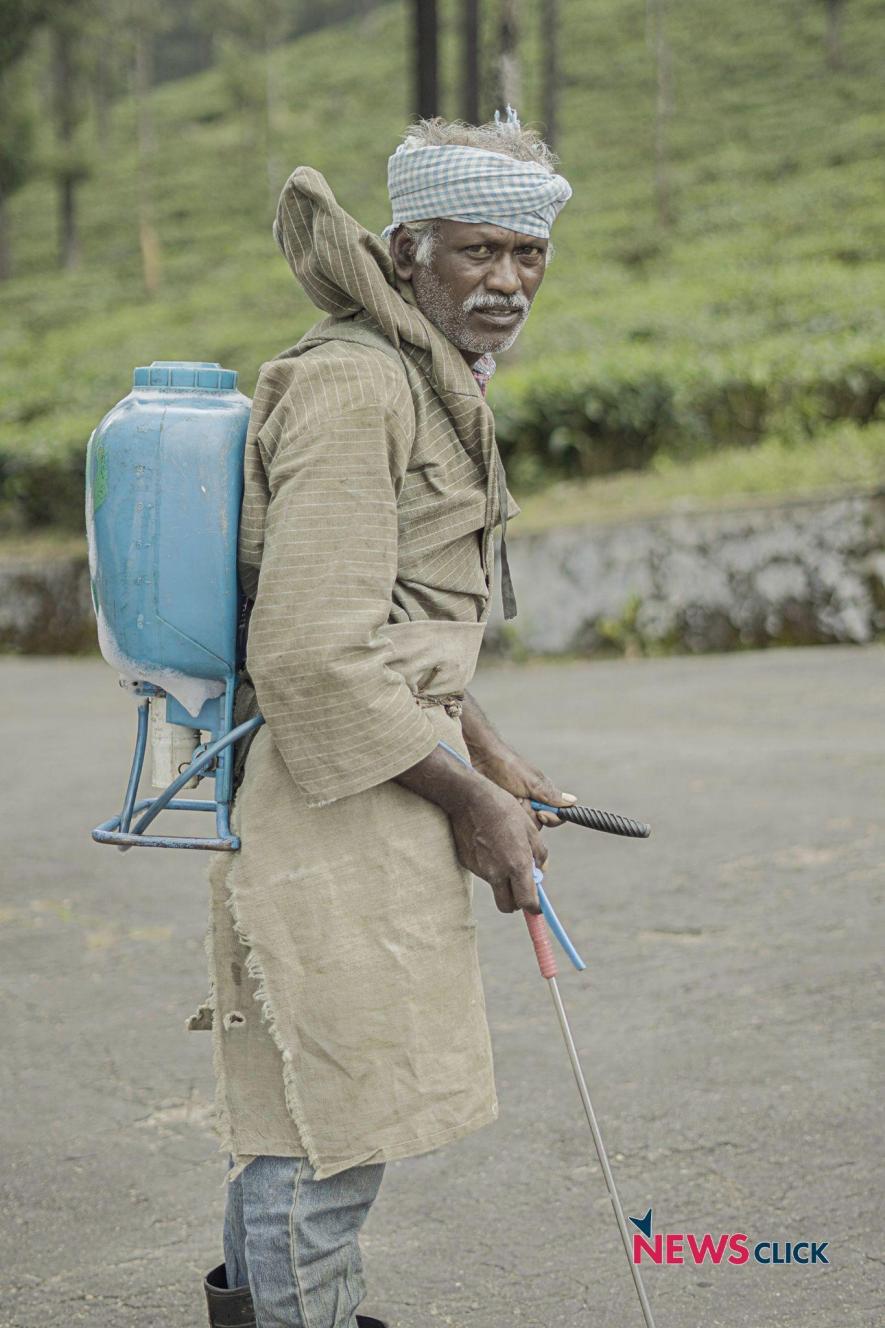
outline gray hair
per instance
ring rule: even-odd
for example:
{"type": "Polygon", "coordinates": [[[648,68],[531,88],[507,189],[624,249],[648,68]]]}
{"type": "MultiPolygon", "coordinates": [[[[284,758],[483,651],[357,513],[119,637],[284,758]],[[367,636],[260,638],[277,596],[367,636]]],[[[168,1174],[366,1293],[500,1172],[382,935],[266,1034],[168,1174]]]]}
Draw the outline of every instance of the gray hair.
{"type": "MultiPolygon", "coordinates": [[[[508,110],[508,119],[502,120],[499,115],[493,120],[480,125],[471,125],[458,120],[448,121],[440,117],[418,120],[409,126],[403,136],[403,144],[409,148],[451,145],[467,146],[500,153],[521,160],[535,162],[553,175],[559,159],[536,130],[521,125],[517,116],[508,110]]],[[[415,244],[414,262],[424,266],[431,260],[438,235],[439,218],[402,223],[402,227],[415,244]]],[[[545,253],[545,267],[555,255],[553,243],[549,241],[545,253]]]]}
{"type": "Polygon", "coordinates": [[[517,160],[535,162],[553,175],[559,158],[536,130],[522,126],[515,114],[511,113],[512,117],[505,120],[500,118],[478,125],[471,125],[458,120],[448,121],[440,117],[418,120],[408,127],[403,136],[404,145],[408,148],[432,146],[459,145],[491,151],[510,156],[517,160]]]}
{"type": "Polygon", "coordinates": [[[426,265],[432,257],[436,241],[438,237],[438,218],[428,220],[418,220],[402,224],[402,228],[413,241],[415,245],[414,261],[420,265],[426,265]]]}

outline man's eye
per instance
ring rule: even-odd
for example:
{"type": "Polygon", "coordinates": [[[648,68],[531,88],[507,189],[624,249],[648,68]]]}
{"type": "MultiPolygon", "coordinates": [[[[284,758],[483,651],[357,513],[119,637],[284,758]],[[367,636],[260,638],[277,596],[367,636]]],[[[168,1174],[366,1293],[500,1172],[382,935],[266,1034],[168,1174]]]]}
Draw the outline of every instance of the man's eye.
{"type": "Polygon", "coordinates": [[[467,246],[466,251],[474,255],[483,257],[488,255],[491,251],[489,246],[485,244],[474,244],[476,245],[467,246]]]}
{"type": "Polygon", "coordinates": [[[538,246],[524,246],[520,248],[519,252],[532,258],[536,258],[542,256],[543,250],[538,246]]]}

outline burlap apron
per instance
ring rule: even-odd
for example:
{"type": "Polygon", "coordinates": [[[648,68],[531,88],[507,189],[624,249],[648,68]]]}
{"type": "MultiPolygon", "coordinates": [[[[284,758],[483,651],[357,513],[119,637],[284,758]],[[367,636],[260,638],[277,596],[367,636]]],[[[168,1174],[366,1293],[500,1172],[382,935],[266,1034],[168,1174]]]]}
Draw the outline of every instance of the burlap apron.
{"type": "MultiPolygon", "coordinates": [[[[309,807],[296,790],[266,724],[254,739],[231,820],[243,843],[238,853],[215,856],[210,866],[211,918],[207,941],[212,989],[209,1002],[188,1026],[213,1028],[220,1148],[239,1157],[262,1153],[306,1155],[321,1179],[351,1166],[419,1154],[445,1144],[497,1117],[491,1050],[476,947],[471,875],[457,862],[448,816],[434,804],[391,781],[320,807],[309,807]]],[[[485,623],[418,621],[385,627],[396,652],[391,664],[405,679],[441,738],[466,756],[456,707],[428,702],[462,692],[473,676],[485,623]]]]}

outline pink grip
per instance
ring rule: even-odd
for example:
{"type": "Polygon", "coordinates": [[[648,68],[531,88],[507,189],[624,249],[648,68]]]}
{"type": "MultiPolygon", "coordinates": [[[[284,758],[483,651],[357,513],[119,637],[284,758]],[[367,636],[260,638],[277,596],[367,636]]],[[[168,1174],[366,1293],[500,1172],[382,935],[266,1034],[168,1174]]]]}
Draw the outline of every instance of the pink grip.
{"type": "Polygon", "coordinates": [[[536,957],[541,974],[545,979],[556,977],[558,973],[556,958],[552,946],[549,933],[543,915],[530,913],[525,910],[524,915],[534,948],[536,957]]]}

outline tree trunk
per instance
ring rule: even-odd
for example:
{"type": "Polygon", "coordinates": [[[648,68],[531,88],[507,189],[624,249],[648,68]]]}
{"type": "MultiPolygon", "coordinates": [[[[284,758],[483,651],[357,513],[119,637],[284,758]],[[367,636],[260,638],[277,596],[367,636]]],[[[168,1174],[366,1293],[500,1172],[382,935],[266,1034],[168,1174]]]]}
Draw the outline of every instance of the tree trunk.
{"type": "Polygon", "coordinates": [[[826,60],[828,68],[834,71],[842,68],[842,53],[841,38],[842,22],[844,14],[844,0],[826,0],[826,34],[825,38],[826,60]]]}
{"type": "Polygon", "coordinates": [[[518,110],[521,97],[520,72],[518,50],[518,0],[500,0],[499,39],[499,90],[502,113],[508,105],[518,110]]]}
{"type": "Polygon", "coordinates": [[[10,243],[8,209],[6,197],[0,186],[0,282],[8,280],[12,274],[11,248],[10,243]]]}
{"type": "Polygon", "coordinates": [[[431,118],[439,114],[438,49],[438,17],[436,0],[414,0],[415,26],[414,60],[415,68],[415,106],[417,115],[422,118],[431,118]]]}
{"type": "Polygon", "coordinates": [[[149,298],[155,296],[160,286],[160,243],[153,219],[153,170],[155,150],[155,136],[150,96],[153,79],[153,34],[139,25],[135,40],[135,80],[138,188],[138,225],[144,289],[149,298]]]}
{"type": "Polygon", "coordinates": [[[79,236],[77,227],[76,194],[77,175],[73,164],[75,127],[75,74],[73,45],[75,40],[63,25],[54,28],[52,34],[53,97],[57,141],[60,159],[57,170],[58,206],[58,262],[63,269],[72,270],[78,266],[80,258],[79,236]]]}
{"type": "Polygon", "coordinates": [[[109,89],[110,80],[107,56],[103,46],[97,55],[94,73],[93,100],[95,115],[96,139],[100,148],[105,149],[109,143],[110,130],[109,123],[110,96],[109,89]]]}
{"type": "Polygon", "coordinates": [[[541,29],[540,35],[541,53],[542,100],[542,116],[545,127],[545,139],[549,145],[555,146],[558,134],[559,67],[558,36],[559,10],[558,0],[543,0],[540,7],[541,29]]]}
{"type": "Polygon", "coordinates": [[[667,124],[671,111],[672,101],[670,48],[666,37],[665,18],[666,0],[647,0],[647,13],[651,29],[650,39],[653,48],[656,73],[656,90],[654,120],[655,195],[658,224],[663,228],[669,228],[672,223],[671,187],[667,146],[667,124]]]}
{"type": "Polygon", "coordinates": [[[274,21],[274,17],[268,9],[265,19],[264,63],[265,83],[264,115],[266,176],[271,205],[275,212],[282,183],[276,152],[276,145],[274,136],[277,98],[276,71],[274,66],[273,55],[278,26],[274,21]]]}
{"type": "Polygon", "coordinates": [[[479,0],[463,0],[462,19],[462,87],[461,91],[462,115],[467,123],[476,124],[480,121],[479,87],[479,53],[480,47],[479,24],[479,0]]]}
{"type": "Polygon", "coordinates": [[[60,179],[59,208],[59,263],[64,270],[71,271],[79,266],[81,255],[79,233],[77,223],[76,192],[76,179],[69,173],[64,173],[60,179]]]}

